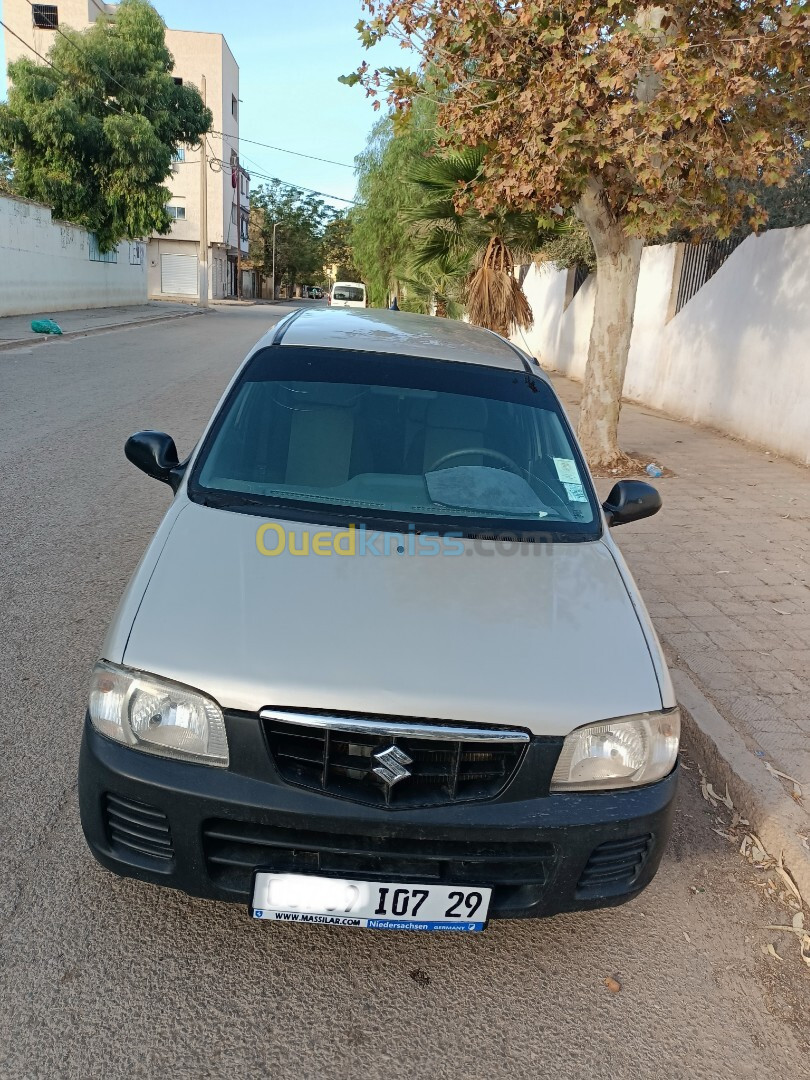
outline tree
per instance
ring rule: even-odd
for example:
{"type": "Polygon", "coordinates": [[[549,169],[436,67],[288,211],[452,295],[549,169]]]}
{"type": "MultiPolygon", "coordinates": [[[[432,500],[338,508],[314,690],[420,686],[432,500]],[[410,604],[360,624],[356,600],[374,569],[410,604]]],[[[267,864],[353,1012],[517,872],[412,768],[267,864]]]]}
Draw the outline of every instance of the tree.
{"type": "Polygon", "coordinates": [[[335,212],[331,220],[326,224],[323,234],[323,259],[325,267],[336,267],[337,280],[350,281],[358,279],[359,273],[355,267],[352,240],[352,226],[347,212],[335,212]]]}
{"type": "Polygon", "coordinates": [[[350,211],[354,259],[373,306],[386,306],[391,292],[398,292],[397,284],[409,274],[409,242],[407,226],[402,216],[403,207],[412,205],[416,196],[408,176],[416,163],[435,146],[438,138],[435,121],[436,105],[428,97],[420,97],[395,129],[395,118],[387,114],[374,125],[365,150],[356,158],[358,206],[350,211]]]}
{"type": "Polygon", "coordinates": [[[313,279],[322,277],[324,262],[324,230],[333,213],[323,200],[274,179],[251,193],[252,213],[255,219],[251,249],[251,258],[267,277],[272,274],[273,260],[273,224],[277,222],[275,256],[276,282],[285,282],[291,286],[310,283],[313,279]]]}
{"type": "Polygon", "coordinates": [[[194,86],[174,84],[173,59],[165,44],[165,24],[147,0],[122,0],[114,17],[100,19],[84,32],[63,28],[47,54],[51,67],[23,58],[9,65],[10,88],[7,103],[0,105],[0,149],[13,159],[15,192],[51,205],[56,217],[75,222],[96,233],[100,250],[110,250],[122,239],[169,232],[172,223],[164,207],[172,193],[162,184],[171,171],[171,159],[179,144],[196,144],[214,121],[194,86]]]}
{"type": "Polygon", "coordinates": [[[571,219],[542,220],[537,212],[509,210],[499,207],[485,215],[469,204],[459,209],[459,198],[472,189],[479,176],[486,154],[481,146],[457,152],[438,153],[424,157],[413,166],[410,179],[417,197],[413,205],[404,208],[402,215],[408,225],[413,247],[410,262],[416,273],[430,270],[445,294],[463,298],[471,322],[504,335],[531,327],[533,321],[529,303],[514,272],[516,263],[528,263],[550,237],[571,232],[571,219]]]}
{"type": "Polygon", "coordinates": [[[13,193],[13,177],[12,160],[7,154],[0,151],[0,194],[5,193],[13,193]]]}
{"type": "MultiPolygon", "coordinates": [[[[371,18],[359,27],[362,39],[369,47],[389,33],[421,52],[422,64],[440,68],[453,93],[439,106],[438,121],[455,146],[486,145],[487,153],[472,199],[478,208],[539,206],[548,213],[575,207],[593,242],[597,264],[595,309],[579,428],[591,465],[610,468],[625,463],[616,439],[643,242],[682,229],[694,236],[726,236],[743,222],[756,231],[767,222],[758,191],[785,184],[795,171],[810,117],[810,12],[806,0],[719,0],[709,6],[674,0],[659,6],[614,0],[364,0],[371,18]]],[[[372,95],[387,87],[393,105],[407,111],[420,91],[419,74],[396,68],[372,72],[367,63],[347,81],[362,81],[372,95]]]]}

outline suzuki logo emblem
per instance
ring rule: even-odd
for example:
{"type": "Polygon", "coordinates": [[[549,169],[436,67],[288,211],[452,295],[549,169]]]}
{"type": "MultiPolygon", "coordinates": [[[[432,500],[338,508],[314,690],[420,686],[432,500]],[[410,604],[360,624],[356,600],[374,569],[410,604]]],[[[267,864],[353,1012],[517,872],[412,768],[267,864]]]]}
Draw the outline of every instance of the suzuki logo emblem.
{"type": "Polygon", "coordinates": [[[401,749],[395,745],[391,746],[373,753],[372,758],[377,764],[372,770],[374,774],[382,779],[385,784],[391,787],[412,775],[407,766],[413,765],[413,760],[401,749]]]}

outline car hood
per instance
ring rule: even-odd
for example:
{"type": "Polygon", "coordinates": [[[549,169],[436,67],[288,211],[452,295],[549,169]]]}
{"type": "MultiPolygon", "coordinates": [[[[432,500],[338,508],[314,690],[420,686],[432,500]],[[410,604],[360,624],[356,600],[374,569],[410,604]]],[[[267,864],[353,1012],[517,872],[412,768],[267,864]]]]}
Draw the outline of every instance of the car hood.
{"type": "MultiPolygon", "coordinates": [[[[661,708],[661,695],[648,645],[616,561],[604,542],[500,545],[489,541],[466,541],[463,556],[390,555],[262,556],[255,535],[265,519],[189,504],[180,512],[151,575],[125,647],[123,663],[202,689],[225,708],[253,712],[268,706],[347,711],[521,726],[537,734],[563,735],[584,723],[661,708]]],[[[284,521],[287,530],[299,536],[307,526],[284,521]]]]}

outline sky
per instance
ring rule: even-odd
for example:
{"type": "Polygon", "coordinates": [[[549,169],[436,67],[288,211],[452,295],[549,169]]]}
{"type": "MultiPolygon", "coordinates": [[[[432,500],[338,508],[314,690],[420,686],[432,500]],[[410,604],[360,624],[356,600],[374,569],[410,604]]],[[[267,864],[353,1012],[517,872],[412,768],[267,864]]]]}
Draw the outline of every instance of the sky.
{"type": "MultiPolygon", "coordinates": [[[[363,14],[360,0],[229,0],[152,0],[168,26],[178,29],[223,33],[240,67],[241,116],[240,133],[245,138],[352,165],[355,154],[362,150],[376,115],[362,88],[339,85],[337,76],[351,72],[366,58],[374,67],[408,62],[401,48],[388,41],[366,53],[358,41],[355,26],[363,14]]],[[[351,169],[304,159],[243,142],[242,157],[244,166],[326,194],[352,199],[356,182],[351,169]]],[[[0,82],[5,95],[5,79],[0,82]]]]}

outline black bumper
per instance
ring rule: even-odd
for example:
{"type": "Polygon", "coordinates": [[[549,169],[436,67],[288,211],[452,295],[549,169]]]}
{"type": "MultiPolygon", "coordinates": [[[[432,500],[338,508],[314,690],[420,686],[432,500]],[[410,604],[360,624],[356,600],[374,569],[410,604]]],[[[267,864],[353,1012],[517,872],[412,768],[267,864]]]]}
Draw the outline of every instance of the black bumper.
{"type": "Polygon", "coordinates": [[[144,754],[119,745],[97,734],[87,721],[82,742],[79,791],[82,826],[95,858],[111,871],[207,898],[248,904],[253,868],[379,880],[493,886],[490,916],[497,918],[535,917],[623,903],[639,893],[655,875],[670,830],[678,769],[663,781],[635,791],[560,795],[520,799],[505,794],[493,801],[394,811],[359,804],[289,785],[279,778],[261,778],[238,771],[186,764],[144,754]]]}

